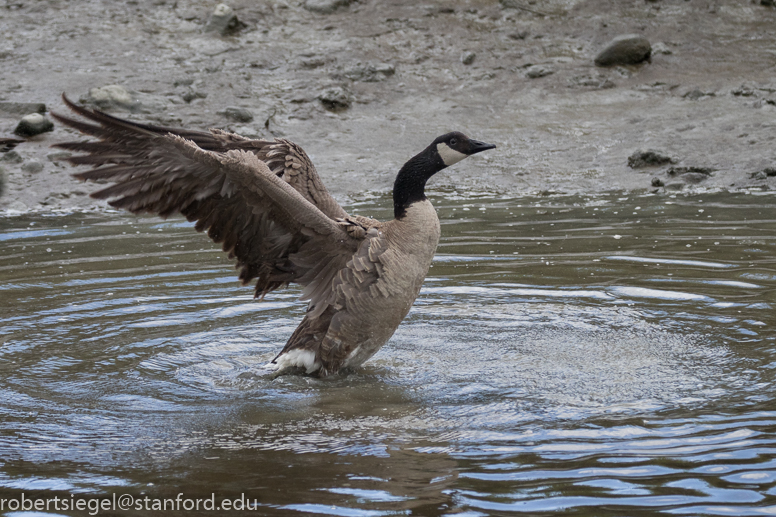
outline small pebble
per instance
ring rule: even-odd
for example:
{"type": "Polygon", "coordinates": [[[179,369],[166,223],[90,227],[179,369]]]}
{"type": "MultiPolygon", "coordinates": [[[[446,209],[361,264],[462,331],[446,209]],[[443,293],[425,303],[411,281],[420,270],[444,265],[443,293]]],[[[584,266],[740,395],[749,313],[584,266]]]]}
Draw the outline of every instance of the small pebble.
{"type": "Polygon", "coordinates": [[[231,7],[223,3],[217,5],[210,17],[205,27],[204,32],[216,32],[222,35],[227,35],[238,31],[246,25],[239,21],[236,15],[231,7]]]}
{"type": "Polygon", "coordinates": [[[595,65],[604,67],[609,66],[637,64],[649,59],[651,55],[652,49],[650,43],[645,37],[634,34],[629,34],[616,37],[595,57],[595,65]]]}
{"type": "Polygon", "coordinates": [[[236,107],[228,107],[223,111],[218,113],[225,116],[226,118],[237,122],[246,123],[253,121],[254,117],[252,113],[248,110],[244,108],[236,107]]]}
{"type": "Polygon", "coordinates": [[[341,87],[334,87],[323,91],[318,97],[318,98],[327,110],[336,112],[348,109],[352,103],[352,97],[348,91],[341,87]]]}
{"type": "Polygon", "coordinates": [[[15,134],[20,136],[29,137],[37,135],[46,132],[53,131],[54,127],[52,122],[39,113],[32,113],[22,118],[14,131],[15,134]]]}
{"type": "Polygon", "coordinates": [[[36,160],[31,160],[24,163],[21,167],[22,171],[29,173],[37,173],[42,171],[44,167],[42,163],[36,160]]]}
{"type": "Polygon", "coordinates": [[[645,151],[642,150],[634,152],[628,159],[628,166],[631,168],[639,168],[664,165],[669,163],[673,163],[674,160],[670,157],[665,155],[658,151],[650,149],[645,151]]]}
{"type": "Polygon", "coordinates": [[[544,77],[555,72],[552,68],[541,65],[532,65],[527,69],[526,74],[527,77],[533,79],[544,77]]]}

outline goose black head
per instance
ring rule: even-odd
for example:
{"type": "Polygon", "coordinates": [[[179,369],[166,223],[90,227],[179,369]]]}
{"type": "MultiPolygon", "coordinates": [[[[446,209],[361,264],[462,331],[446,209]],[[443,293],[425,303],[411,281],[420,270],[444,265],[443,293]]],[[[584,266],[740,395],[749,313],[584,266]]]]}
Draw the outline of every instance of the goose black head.
{"type": "Polygon", "coordinates": [[[402,218],[406,213],[407,207],[413,203],[426,199],[424,190],[427,180],[436,173],[460,161],[468,156],[487,150],[495,148],[495,145],[474,140],[459,132],[452,132],[437,137],[428,147],[405,163],[395,180],[393,196],[394,200],[394,215],[396,219],[402,218]]]}
{"type": "Polygon", "coordinates": [[[432,146],[436,151],[445,167],[450,166],[460,161],[468,156],[497,147],[492,144],[488,144],[477,140],[471,139],[462,133],[456,131],[440,136],[433,141],[432,146]]]}

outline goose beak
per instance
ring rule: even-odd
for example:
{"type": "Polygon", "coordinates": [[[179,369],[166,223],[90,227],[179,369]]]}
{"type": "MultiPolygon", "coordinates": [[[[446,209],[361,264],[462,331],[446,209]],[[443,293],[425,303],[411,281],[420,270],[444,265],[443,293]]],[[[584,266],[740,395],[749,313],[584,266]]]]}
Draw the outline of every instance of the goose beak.
{"type": "Polygon", "coordinates": [[[470,139],[470,143],[471,145],[470,150],[468,154],[471,155],[476,154],[480,152],[496,148],[496,145],[492,144],[485,143],[477,140],[470,139]]]}

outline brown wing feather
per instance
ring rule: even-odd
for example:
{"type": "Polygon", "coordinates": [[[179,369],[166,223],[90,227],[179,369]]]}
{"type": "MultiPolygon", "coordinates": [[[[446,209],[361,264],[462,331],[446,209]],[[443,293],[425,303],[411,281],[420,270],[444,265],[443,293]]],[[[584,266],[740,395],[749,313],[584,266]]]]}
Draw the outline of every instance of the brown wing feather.
{"type": "MultiPolygon", "coordinates": [[[[74,175],[82,180],[107,181],[114,184],[92,194],[95,198],[110,199],[110,205],[137,213],[148,212],[166,216],[181,212],[200,231],[204,231],[236,261],[241,281],[245,284],[257,277],[256,296],[261,296],[290,282],[308,283],[319,280],[318,275],[309,275],[311,261],[306,257],[314,248],[325,255],[327,266],[318,271],[328,277],[328,270],[342,268],[360,242],[341,228],[327,213],[345,213],[324,189],[316,192],[320,179],[303,151],[288,141],[273,142],[253,141],[219,131],[205,133],[137,124],[97,111],[76,106],[63,97],[66,104],[75,112],[91,122],[85,122],[54,114],[57,120],[82,132],[97,137],[98,141],[56,144],[61,148],[88,153],[70,158],[71,163],[93,165],[94,169],[74,175]],[[294,171],[305,171],[298,174],[270,172],[268,165],[274,165],[279,158],[294,171]],[[316,197],[324,202],[320,208],[314,204],[316,197]],[[309,164],[295,167],[296,163],[309,164]]],[[[326,292],[316,298],[327,298],[326,292]]]]}

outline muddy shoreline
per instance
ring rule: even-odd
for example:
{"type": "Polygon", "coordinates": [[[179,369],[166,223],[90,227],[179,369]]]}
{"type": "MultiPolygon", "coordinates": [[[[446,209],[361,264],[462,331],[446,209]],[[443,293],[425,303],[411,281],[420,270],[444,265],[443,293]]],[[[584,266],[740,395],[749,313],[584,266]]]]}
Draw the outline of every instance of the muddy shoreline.
{"type": "MultiPolygon", "coordinates": [[[[429,189],[463,194],[479,192],[507,195],[665,190],[776,189],[776,177],[766,173],[776,165],[776,8],[756,2],[699,0],[649,1],[514,1],[414,2],[236,1],[229,3],[241,24],[232,35],[204,31],[216,4],[184,1],[72,2],[53,0],[4,2],[0,24],[6,37],[0,45],[0,103],[44,103],[47,111],[65,112],[59,94],[88,101],[90,90],[116,84],[132,93],[135,105],[111,107],[111,113],[139,121],[196,129],[225,128],[250,137],[286,137],[304,146],[333,194],[343,202],[367,192],[386,194],[401,163],[439,134],[456,128],[500,147],[495,153],[467,161],[433,179],[429,189]],[[642,34],[653,46],[650,63],[604,68],[593,65],[594,56],[614,37],[624,34],[642,34]],[[628,167],[629,155],[651,148],[671,158],[673,162],[636,169],[628,167]]],[[[100,206],[70,174],[74,171],[50,145],[78,136],[57,124],[54,130],[34,137],[0,159],[5,179],[0,214],[85,209],[100,206]]],[[[0,109],[0,137],[12,137],[21,114],[0,109]]]]}

